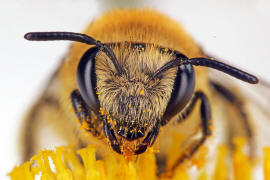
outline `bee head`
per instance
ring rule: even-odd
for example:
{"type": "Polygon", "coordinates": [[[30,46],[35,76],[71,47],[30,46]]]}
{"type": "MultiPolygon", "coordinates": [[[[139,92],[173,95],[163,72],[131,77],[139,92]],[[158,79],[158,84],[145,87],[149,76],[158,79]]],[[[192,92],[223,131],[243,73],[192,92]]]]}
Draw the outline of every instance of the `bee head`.
{"type": "Polygon", "coordinates": [[[191,64],[189,69],[185,66],[179,68],[177,67],[169,69],[164,73],[157,74],[157,70],[165,64],[177,56],[175,52],[168,49],[155,46],[151,44],[133,43],[122,42],[124,43],[107,44],[107,46],[112,50],[118,63],[121,74],[117,69],[107,53],[97,48],[92,48],[88,50],[82,58],[78,68],[78,83],[80,92],[83,98],[91,109],[101,116],[104,126],[104,132],[110,141],[111,145],[116,152],[128,154],[139,154],[143,152],[154,143],[155,139],[158,134],[160,126],[165,124],[168,120],[182,109],[189,100],[193,92],[194,86],[194,72],[191,64]]]}

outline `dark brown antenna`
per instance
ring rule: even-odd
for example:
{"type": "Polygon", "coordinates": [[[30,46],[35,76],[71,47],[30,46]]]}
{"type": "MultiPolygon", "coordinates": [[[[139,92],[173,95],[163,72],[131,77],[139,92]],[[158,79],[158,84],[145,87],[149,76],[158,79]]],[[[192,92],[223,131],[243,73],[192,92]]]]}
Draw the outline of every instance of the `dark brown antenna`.
{"type": "Polygon", "coordinates": [[[241,80],[252,84],[256,84],[259,82],[258,78],[250,74],[239,69],[221,62],[215,60],[204,58],[191,58],[191,59],[180,57],[168,62],[154,73],[152,77],[153,78],[154,78],[171,68],[186,64],[190,64],[196,66],[203,66],[212,68],[223,72],[236,78],[241,80]]]}
{"type": "Polygon", "coordinates": [[[99,49],[103,51],[109,56],[113,63],[118,73],[119,74],[123,73],[122,72],[121,68],[112,50],[106,45],[85,34],[69,32],[30,32],[26,34],[25,34],[24,38],[31,41],[48,41],[65,40],[74,41],[84,43],[90,45],[96,45],[99,49]]]}

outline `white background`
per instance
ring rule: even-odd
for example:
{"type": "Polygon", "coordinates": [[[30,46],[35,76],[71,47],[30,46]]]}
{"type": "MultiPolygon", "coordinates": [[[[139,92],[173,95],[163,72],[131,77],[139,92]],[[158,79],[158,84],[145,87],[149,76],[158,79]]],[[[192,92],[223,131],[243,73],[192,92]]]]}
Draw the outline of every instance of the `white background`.
{"type": "MultiPolygon", "coordinates": [[[[1,0],[0,11],[0,87],[0,113],[1,117],[0,134],[0,179],[3,179],[6,175],[18,161],[18,148],[17,143],[19,128],[23,115],[29,107],[42,91],[46,81],[59,62],[61,58],[66,52],[69,42],[28,42],[22,38],[25,33],[31,31],[70,31],[79,32],[95,17],[103,11],[114,6],[115,3],[121,3],[121,1],[116,2],[112,0],[99,0],[99,2],[92,0],[9,0],[1,0]]],[[[180,22],[208,54],[213,55],[266,79],[270,80],[270,4],[270,0],[191,0],[187,1],[179,0],[143,0],[122,0],[124,4],[149,4],[170,16],[180,22]]]]}

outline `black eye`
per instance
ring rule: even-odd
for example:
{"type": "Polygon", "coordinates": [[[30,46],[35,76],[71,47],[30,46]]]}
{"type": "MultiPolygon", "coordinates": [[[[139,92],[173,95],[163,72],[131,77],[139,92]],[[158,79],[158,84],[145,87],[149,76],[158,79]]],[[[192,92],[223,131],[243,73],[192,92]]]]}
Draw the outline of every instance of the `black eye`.
{"type": "Polygon", "coordinates": [[[195,74],[192,65],[188,64],[189,65],[183,65],[179,67],[176,76],[173,89],[170,100],[167,106],[166,110],[164,114],[164,118],[168,120],[169,119],[181,111],[186,105],[189,101],[192,96],[194,90],[195,80],[195,74]]]}
{"type": "Polygon", "coordinates": [[[85,52],[85,53],[82,57],[79,63],[77,71],[77,78],[78,88],[81,95],[86,104],[90,107],[89,108],[95,112],[99,112],[99,104],[96,92],[96,82],[95,63],[95,57],[98,51],[98,47],[93,47],[95,48],[91,48],[85,52]]]}

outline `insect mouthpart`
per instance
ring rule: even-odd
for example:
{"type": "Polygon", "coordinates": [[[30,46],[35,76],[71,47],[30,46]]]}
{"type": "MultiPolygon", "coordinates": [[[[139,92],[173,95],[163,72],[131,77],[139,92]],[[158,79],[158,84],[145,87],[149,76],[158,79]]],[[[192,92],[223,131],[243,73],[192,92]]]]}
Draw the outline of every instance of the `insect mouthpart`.
{"type": "Polygon", "coordinates": [[[116,135],[114,130],[109,123],[104,123],[104,132],[105,136],[109,139],[112,149],[116,152],[120,154],[123,154],[128,156],[141,154],[141,153],[145,152],[148,146],[152,146],[158,134],[159,128],[160,127],[155,126],[152,130],[148,132],[145,138],[141,138],[144,137],[144,132],[132,132],[126,133],[122,130],[118,130],[116,135]]]}
{"type": "Polygon", "coordinates": [[[117,132],[117,134],[121,136],[130,141],[135,140],[139,138],[144,137],[145,134],[143,129],[141,130],[136,130],[136,129],[125,132],[125,130],[123,129],[119,129],[117,132]]]}

